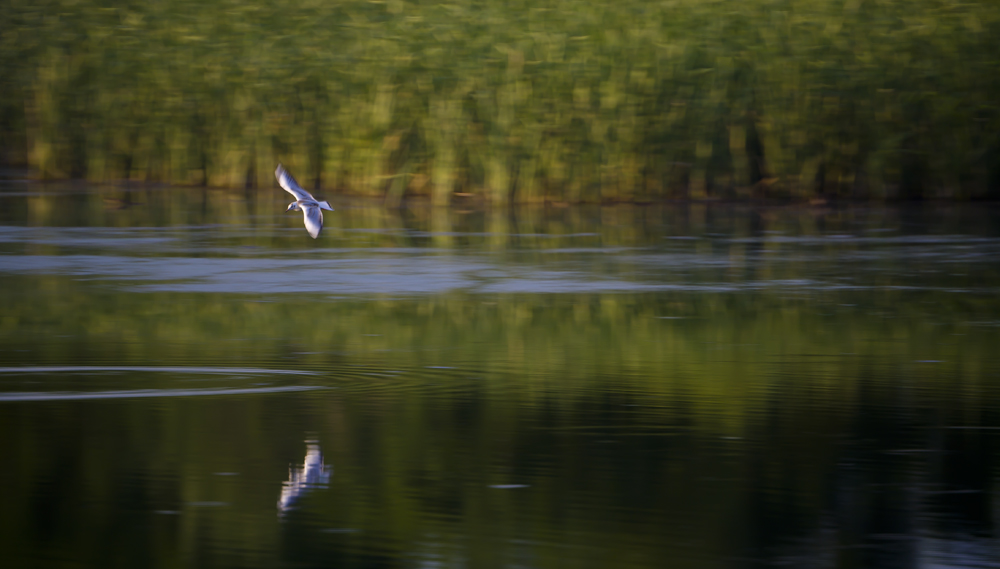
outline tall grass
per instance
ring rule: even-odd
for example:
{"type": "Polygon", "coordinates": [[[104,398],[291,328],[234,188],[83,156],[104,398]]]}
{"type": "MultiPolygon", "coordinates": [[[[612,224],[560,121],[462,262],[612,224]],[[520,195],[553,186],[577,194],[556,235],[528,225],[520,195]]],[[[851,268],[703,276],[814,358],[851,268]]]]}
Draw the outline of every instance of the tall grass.
{"type": "Polygon", "coordinates": [[[1000,5],[993,1],[921,0],[705,0],[585,2],[580,0],[414,2],[357,0],[241,3],[231,0],[176,0],[108,6],[92,0],[9,1],[0,6],[1,147],[6,162],[27,164],[43,178],[131,179],[217,186],[270,186],[275,163],[284,161],[305,186],[383,197],[396,204],[404,195],[426,194],[437,204],[448,204],[455,192],[476,194],[490,201],[587,201],[754,197],[1000,198],[1000,5]]]}

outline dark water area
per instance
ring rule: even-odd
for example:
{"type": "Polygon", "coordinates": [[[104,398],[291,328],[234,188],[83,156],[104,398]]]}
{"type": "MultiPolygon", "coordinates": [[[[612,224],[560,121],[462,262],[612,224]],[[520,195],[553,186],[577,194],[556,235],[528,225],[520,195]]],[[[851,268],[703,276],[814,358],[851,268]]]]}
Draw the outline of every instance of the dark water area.
{"type": "Polygon", "coordinates": [[[21,185],[0,186],[0,553],[1,567],[995,567],[1000,565],[1000,208],[990,205],[845,206],[818,208],[714,204],[495,209],[383,208],[375,203],[336,202],[319,239],[311,240],[280,190],[229,191],[196,189],[21,185]]]}

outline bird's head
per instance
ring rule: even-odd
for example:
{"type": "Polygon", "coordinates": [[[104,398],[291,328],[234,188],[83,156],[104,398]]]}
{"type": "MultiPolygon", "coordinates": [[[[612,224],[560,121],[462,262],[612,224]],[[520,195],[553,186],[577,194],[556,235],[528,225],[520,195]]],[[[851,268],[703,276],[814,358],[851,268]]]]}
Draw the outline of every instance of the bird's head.
{"type": "Polygon", "coordinates": [[[286,212],[293,211],[299,211],[299,206],[297,201],[289,204],[290,205],[286,208],[286,212]]]}

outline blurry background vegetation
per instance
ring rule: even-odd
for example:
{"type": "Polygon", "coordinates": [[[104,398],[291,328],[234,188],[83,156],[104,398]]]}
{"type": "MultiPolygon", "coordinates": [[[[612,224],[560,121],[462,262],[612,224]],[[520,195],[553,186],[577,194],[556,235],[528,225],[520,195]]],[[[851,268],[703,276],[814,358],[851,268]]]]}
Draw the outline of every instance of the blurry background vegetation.
{"type": "Polygon", "coordinates": [[[429,195],[434,203],[446,204],[457,191],[492,201],[592,201],[769,197],[1000,198],[1000,4],[991,0],[682,0],[651,2],[645,0],[345,1],[252,2],[218,0],[105,3],[92,0],[7,0],[0,5],[0,152],[7,165],[27,165],[42,178],[81,177],[96,181],[123,179],[235,187],[272,186],[274,164],[284,161],[304,186],[382,197],[395,204],[405,195],[429,195]]]}

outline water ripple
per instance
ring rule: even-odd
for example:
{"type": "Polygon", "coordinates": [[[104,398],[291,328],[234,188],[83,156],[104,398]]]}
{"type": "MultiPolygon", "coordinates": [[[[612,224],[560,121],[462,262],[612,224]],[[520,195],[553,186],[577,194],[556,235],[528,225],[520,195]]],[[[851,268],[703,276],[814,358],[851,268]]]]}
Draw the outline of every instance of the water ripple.
{"type": "Polygon", "coordinates": [[[0,367],[0,373],[44,373],[81,372],[85,373],[115,371],[136,372],[157,372],[203,374],[256,374],[279,375],[316,375],[309,371],[274,369],[218,367],[161,366],[20,366],[18,367],[0,367]]]}
{"type": "Polygon", "coordinates": [[[323,386],[279,386],[277,387],[240,388],[169,389],[149,389],[88,392],[0,392],[0,402],[50,401],[69,400],[93,400],[164,397],[179,397],[256,394],[305,391],[325,389],[331,388],[323,386]]]}

